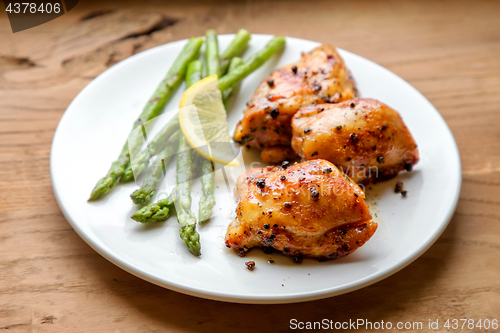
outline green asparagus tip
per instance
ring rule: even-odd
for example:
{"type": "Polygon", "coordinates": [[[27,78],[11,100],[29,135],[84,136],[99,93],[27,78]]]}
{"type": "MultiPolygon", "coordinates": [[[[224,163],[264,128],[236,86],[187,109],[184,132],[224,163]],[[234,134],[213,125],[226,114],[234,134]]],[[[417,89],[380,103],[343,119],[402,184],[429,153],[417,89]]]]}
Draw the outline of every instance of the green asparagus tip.
{"type": "Polygon", "coordinates": [[[154,215],[150,216],[147,211],[147,206],[133,214],[131,218],[136,221],[142,223],[152,223],[159,222],[167,220],[170,216],[171,210],[168,208],[159,208],[154,215]]]}
{"type": "Polygon", "coordinates": [[[196,230],[196,224],[192,225],[188,224],[189,225],[181,226],[180,229],[180,236],[186,244],[188,248],[191,253],[197,256],[201,256],[201,244],[199,240],[200,237],[198,232],[196,230]]]}
{"type": "Polygon", "coordinates": [[[134,191],[131,195],[131,197],[132,201],[136,204],[144,204],[148,202],[153,197],[154,193],[154,189],[139,189],[134,191]]]}
{"type": "Polygon", "coordinates": [[[99,199],[103,196],[112,188],[116,185],[116,181],[111,177],[102,177],[95,186],[91,193],[90,197],[87,201],[95,201],[99,199]]]}
{"type": "Polygon", "coordinates": [[[202,219],[201,217],[198,223],[200,225],[206,224],[208,221],[209,223],[210,217],[206,218],[204,218],[202,219]]]}
{"type": "Polygon", "coordinates": [[[167,220],[170,216],[174,203],[172,199],[168,198],[159,201],[156,203],[152,203],[140,209],[134,213],[131,217],[135,221],[143,223],[152,223],[167,220]]]}
{"type": "Polygon", "coordinates": [[[250,34],[248,30],[241,28],[243,29],[238,30],[237,35],[246,35],[250,36],[250,34]]]}
{"type": "Polygon", "coordinates": [[[274,36],[267,44],[265,47],[253,55],[248,59],[241,65],[231,72],[222,77],[218,81],[220,90],[223,91],[229,88],[236,83],[241,80],[261,66],[272,56],[280,50],[285,47],[286,41],[283,36],[274,36]]]}
{"type": "Polygon", "coordinates": [[[170,209],[165,207],[164,208],[160,208],[154,212],[154,214],[150,211],[150,207],[146,206],[132,215],[131,218],[136,221],[142,223],[152,223],[156,222],[165,221],[170,215],[170,209]]]}

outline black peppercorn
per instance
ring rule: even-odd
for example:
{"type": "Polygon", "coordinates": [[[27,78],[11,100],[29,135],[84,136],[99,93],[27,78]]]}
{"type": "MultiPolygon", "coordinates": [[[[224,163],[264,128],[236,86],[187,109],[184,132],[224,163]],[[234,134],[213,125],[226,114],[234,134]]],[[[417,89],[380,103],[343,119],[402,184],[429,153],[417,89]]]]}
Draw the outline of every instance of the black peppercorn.
{"type": "Polygon", "coordinates": [[[255,268],[255,262],[253,261],[247,261],[249,262],[245,262],[245,264],[248,270],[253,271],[255,268]]]}
{"type": "Polygon", "coordinates": [[[298,70],[297,66],[292,66],[292,68],[291,69],[294,74],[297,74],[297,70],[298,70]]]}
{"type": "Polygon", "coordinates": [[[304,131],[305,134],[309,133],[310,131],[311,133],[311,129],[310,128],[306,128],[304,131]]]}
{"type": "Polygon", "coordinates": [[[319,193],[316,189],[312,189],[311,194],[312,198],[314,199],[318,199],[319,197],[319,193]]]}
{"type": "Polygon", "coordinates": [[[289,167],[290,162],[288,161],[283,161],[282,164],[282,168],[285,169],[289,167]]]}
{"type": "Polygon", "coordinates": [[[337,125],[336,128],[337,130],[341,130],[342,129],[342,125],[337,125]]]}
{"type": "Polygon", "coordinates": [[[324,170],[326,171],[325,172],[329,174],[330,173],[332,172],[332,168],[328,168],[324,170]]]}
{"type": "Polygon", "coordinates": [[[404,167],[406,171],[410,172],[411,170],[412,172],[412,164],[410,163],[405,163],[404,167]]]}
{"type": "Polygon", "coordinates": [[[286,180],[286,176],[285,175],[281,175],[280,178],[281,181],[285,181],[286,180]]]}
{"type": "Polygon", "coordinates": [[[299,254],[293,257],[294,264],[295,263],[301,263],[303,261],[303,257],[302,254],[299,254]]]}
{"type": "Polygon", "coordinates": [[[355,107],[355,103],[353,101],[351,104],[350,102],[350,107],[353,108],[355,107]]]}
{"type": "Polygon", "coordinates": [[[385,163],[385,157],[381,156],[377,157],[377,161],[380,165],[381,164],[385,163]]]}
{"type": "Polygon", "coordinates": [[[350,139],[352,142],[356,142],[358,141],[358,137],[356,133],[351,133],[350,135],[350,139]]]}
{"type": "Polygon", "coordinates": [[[261,179],[259,179],[258,181],[257,179],[256,185],[258,188],[263,189],[265,186],[265,180],[261,179]]]}
{"type": "Polygon", "coordinates": [[[291,208],[292,204],[289,202],[285,202],[284,205],[284,207],[288,209],[291,208]]]}
{"type": "Polygon", "coordinates": [[[270,227],[269,224],[264,224],[264,228],[267,229],[271,228],[270,227]]]}
{"type": "Polygon", "coordinates": [[[275,118],[279,116],[279,114],[280,114],[278,109],[277,108],[273,108],[270,112],[271,117],[275,118]]]}
{"type": "Polygon", "coordinates": [[[399,193],[403,191],[403,182],[399,181],[398,181],[395,186],[394,192],[397,193],[399,193]]]}
{"type": "Polygon", "coordinates": [[[267,83],[269,87],[273,87],[274,85],[274,80],[273,79],[269,79],[268,78],[267,83]]]}

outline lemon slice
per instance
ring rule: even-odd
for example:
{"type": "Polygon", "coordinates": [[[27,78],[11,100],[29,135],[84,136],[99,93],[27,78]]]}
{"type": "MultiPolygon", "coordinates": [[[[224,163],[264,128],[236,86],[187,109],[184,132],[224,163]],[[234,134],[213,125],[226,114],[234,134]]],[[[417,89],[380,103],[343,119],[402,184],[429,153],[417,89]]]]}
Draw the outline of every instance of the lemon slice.
{"type": "Polygon", "coordinates": [[[240,164],[234,160],[236,156],[231,149],[229,131],[227,121],[226,112],[222,100],[222,94],[218,87],[218,80],[217,75],[212,75],[199,81],[186,90],[180,101],[179,108],[179,121],[182,132],[190,145],[194,149],[202,156],[213,161],[225,165],[236,166],[240,164]]]}

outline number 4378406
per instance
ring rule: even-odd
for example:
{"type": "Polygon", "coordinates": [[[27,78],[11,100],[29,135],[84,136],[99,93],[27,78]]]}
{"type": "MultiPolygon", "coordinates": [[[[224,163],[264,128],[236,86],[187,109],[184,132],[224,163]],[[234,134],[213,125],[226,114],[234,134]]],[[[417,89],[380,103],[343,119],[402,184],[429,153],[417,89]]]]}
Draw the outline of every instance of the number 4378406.
{"type": "Polygon", "coordinates": [[[20,13],[46,13],[48,14],[55,13],[57,14],[61,12],[61,3],[41,3],[39,6],[35,3],[9,3],[6,9],[6,12],[11,13],[19,14],[20,13]]]}
{"type": "Polygon", "coordinates": [[[448,329],[471,329],[469,330],[476,329],[496,329],[499,327],[497,318],[492,320],[487,319],[475,321],[474,319],[449,319],[445,322],[444,327],[448,329]]]}

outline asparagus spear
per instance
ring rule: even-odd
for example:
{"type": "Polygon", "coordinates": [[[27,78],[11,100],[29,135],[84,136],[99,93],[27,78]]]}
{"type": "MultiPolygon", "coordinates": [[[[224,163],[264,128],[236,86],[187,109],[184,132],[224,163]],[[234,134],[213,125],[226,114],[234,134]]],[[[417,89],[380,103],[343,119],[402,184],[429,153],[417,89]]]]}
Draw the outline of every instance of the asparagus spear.
{"type": "Polygon", "coordinates": [[[227,89],[236,83],[240,81],[252,72],[258,68],[273,55],[284,47],[286,42],[284,37],[280,36],[274,36],[268,43],[265,48],[253,55],[240,66],[236,67],[232,72],[230,72],[218,80],[220,90],[223,91],[227,89]]]}
{"type": "Polygon", "coordinates": [[[161,200],[156,203],[153,203],[142,208],[134,213],[131,218],[138,222],[145,223],[150,223],[154,222],[163,221],[169,218],[170,214],[174,205],[174,201],[172,196],[170,196],[166,199],[161,200]]]}
{"type": "Polygon", "coordinates": [[[188,66],[186,76],[186,85],[188,88],[198,81],[200,81],[202,77],[203,65],[203,64],[200,60],[196,60],[191,62],[188,66]]]}
{"type": "MultiPolygon", "coordinates": [[[[146,104],[138,119],[134,123],[133,129],[142,125],[147,121],[159,115],[167,102],[173,95],[176,89],[184,79],[185,73],[188,63],[197,57],[200,48],[202,44],[202,38],[198,37],[189,39],[185,46],[176,59],[164,79],[157,88],[150,100],[146,104]]],[[[91,193],[89,201],[93,201],[99,199],[112,189],[118,182],[122,176],[125,169],[130,160],[130,152],[134,153],[139,147],[142,142],[141,133],[138,131],[132,131],[136,134],[125,143],[118,158],[112,165],[105,177],[101,178],[97,183],[91,193]]]]}
{"type": "Polygon", "coordinates": [[[199,154],[195,154],[194,158],[193,159],[193,177],[194,179],[201,178],[202,174],[202,160],[205,159],[204,157],[199,154]]]}
{"type": "Polygon", "coordinates": [[[205,50],[205,56],[206,72],[208,76],[216,74],[220,77],[220,67],[219,52],[217,34],[215,30],[207,30],[205,38],[206,49],[205,50]]]}
{"type": "MultiPolygon", "coordinates": [[[[188,88],[196,82],[202,80],[203,64],[202,62],[197,60],[190,63],[188,67],[188,69],[186,77],[186,84],[188,88]]],[[[196,178],[196,174],[198,174],[200,168],[196,168],[196,166],[200,166],[202,157],[199,155],[193,158],[193,177],[196,178]]]]}
{"type": "Polygon", "coordinates": [[[137,175],[141,173],[148,165],[151,157],[157,155],[165,146],[169,139],[175,131],[179,129],[179,124],[177,115],[163,127],[155,137],[155,138],[148,143],[148,147],[138,153],[132,158],[130,162],[127,166],[120,180],[121,183],[129,182],[134,180],[134,173],[137,175]]]}
{"type": "Polygon", "coordinates": [[[214,190],[215,192],[214,167],[213,162],[207,159],[202,158],[202,175],[201,179],[202,185],[202,195],[199,202],[199,223],[202,224],[208,221],[212,214],[212,209],[215,205],[215,201],[214,190]]]}
{"type": "MultiPolygon", "coordinates": [[[[227,112],[229,112],[231,106],[238,92],[241,81],[236,83],[231,87],[222,92],[223,100],[226,111],[227,112]]],[[[242,64],[243,64],[243,60],[239,57],[234,57],[231,61],[229,67],[229,72],[233,71],[236,67],[242,64]]]]}
{"type": "Polygon", "coordinates": [[[220,56],[220,72],[221,76],[226,74],[228,67],[230,63],[231,59],[237,56],[241,56],[246,49],[251,36],[249,32],[244,29],[240,29],[235,36],[235,37],[230,44],[224,51],[220,56]]]}
{"type": "Polygon", "coordinates": [[[174,155],[176,147],[177,147],[178,139],[181,134],[180,129],[174,133],[165,147],[157,156],[155,161],[152,165],[151,169],[149,172],[140,188],[134,191],[131,196],[132,201],[136,204],[144,204],[151,200],[154,194],[158,184],[164,175],[165,170],[165,166],[174,155]]]}
{"type": "MultiPolygon", "coordinates": [[[[181,239],[183,239],[191,253],[197,256],[201,254],[200,250],[201,246],[199,234],[196,230],[196,218],[191,210],[191,191],[190,182],[193,178],[193,171],[194,169],[193,160],[196,156],[192,148],[181,133],[179,141],[179,145],[177,159],[177,168],[176,177],[177,185],[172,196],[177,198],[177,219],[180,226],[179,231],[181,239]]],[[[189,65],[186,77],[187,88],[202,78],[202,63],[198,61],[189,65]]]]}
{"type": "Polygon", "coordinates": [[[196,218],[191,209],[191,192],[190,181],[192,178],[192,166],[193,150],[183,135],[180,136],[179,143],[179,151],[177,157],[177,170],[176,175],[177,185],[175,190],[177,198],[177,219],[180,226],[179,230],[180,236],[186,244],[190,252],[197,256],[201,255],[200,251],[201,245],[199,241],[199,235],[196,229],[196,218]]]}
{"type": "MultiPolygon", "coordinates": [[[[202,195],[199,202],[199,223],[201,224],[209,220],[212,214],[212,209],[215,204],[215,200],[214,193],[215,189],[214,170],[213,161],[206,159],[201,159],[202,169],[202,175],[201,179],[202,185],[202,195]]],[[[208,30],[206,34],[206,49],[205,53],[207,68],[207,76],[221,73],[220,70],[219,52],[217,40],[217,33],[213,30],[208,30]]]]}

